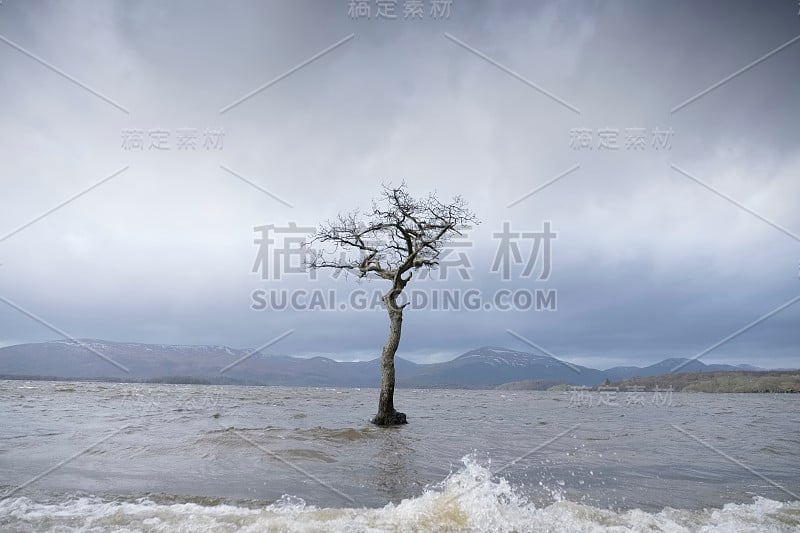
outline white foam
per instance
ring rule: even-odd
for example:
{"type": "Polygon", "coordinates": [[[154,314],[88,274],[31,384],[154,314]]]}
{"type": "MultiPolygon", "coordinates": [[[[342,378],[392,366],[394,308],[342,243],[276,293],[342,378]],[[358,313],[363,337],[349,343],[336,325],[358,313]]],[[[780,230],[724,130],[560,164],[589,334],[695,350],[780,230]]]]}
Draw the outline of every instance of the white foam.
{"type": "Polygon", "coordinates": [[[130,502],[110,501],[97,498],[75,498],[56,504],[37,503],[23,496],[0,501],[0,530],[29,531],[78,531],[90,533],[111,530],[125,532],[220,531],[364,531],[550,531],[591,532],[662,531],[667,532],[800,531],[800,502],[783,503],[758,497],[750,504],[726,504],[722,509],[688,510],[665,509],[657,513],[648,513],[637,509],[620,513],[563,500],[539,509],[517,494],[505,479],[492,477],[491,472],[470,457],[465,457],[464,467],[440,484],[425,490],[420,496],[378,509],[338,508],[316,508],[295,497],[286,496],[274,504],[258,509],[226,505],[199,505],[195,503],[158,504],[146,499],[130,502]]]}

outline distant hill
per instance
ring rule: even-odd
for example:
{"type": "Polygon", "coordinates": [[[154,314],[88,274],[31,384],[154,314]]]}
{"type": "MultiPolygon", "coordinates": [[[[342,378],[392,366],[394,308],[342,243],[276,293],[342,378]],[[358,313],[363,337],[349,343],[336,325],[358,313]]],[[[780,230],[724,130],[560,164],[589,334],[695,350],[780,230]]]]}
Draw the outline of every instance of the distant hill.
{"type": "MultiPolygon", "coordinates": [[[[171,381],[169,377],[180,376],[181,382],[187,378],[198,378],[210,383],[229,383],[307,386],[377,386],[380,378],[378,361],[340,363],[325,357],[303,358],[264,355],[258,352],[247,359],[250,350],[240,350],[222,346],[195,346],[125,343],[91,340],[80,340],[84,345],[90,347],[96,354],[81,345],[68,341],[59,341],[11,346],[0,349],[0,375],[9,376],[19,375],[79,378],[111,378],[136,380],[171,381]],[[126,368],[128,373],[100,357],[98,353],[126,368]],[[220,370],[243,358],[245,359],[222,374],[220,370]]],[[[396,364],[398,373],[411,372],[418,365],[397,357],[396,364]]]]}
{"type": "MultiPolygon", "coordinates": [[[[380,359],[358,362],[340,362],[324,357],[303,358],[257,353],[248,358],[249,351],[220,346],[198,346],[126,343],[87,339],[80,341],[92,350],[72,341],[59,341],[11,346],[0,348],[0,378],[105,379],[120,381],[152,381],[194,383],[310,386],[376,387],[380,383],[380,359]],[[102,355],[128,369],[128,374],[97,354],[102,355]],[[244,358],[241,362],[223,373],[219,371],[244,358]]],[[[603,382],[667,374],[674,368],[689,360],[672,358],[647,367],[617,367],[604,371],[565,362],[549,356],[490,346],[486,346],[465,353],[450,361],[433,364],[418,364],[396,357],[398,386],[421,388],[491,388],[511,382],[531,381],[526,387],[547,388],[556,384],[595,385],[603,382]]],[[[678,372],[714,372],[741,371],[740,367],[725,365],[707,365],[698,361],[691,361],[678,372]]]]}
{"type": "Polygon", "coordinates": [[[606,377],[612,381],[615,381],[637,377],[655,376],[660,375],[679,373],[699,373],[719,371],[763,370],[749,365],[743,365],[737,366],[721,364],[715,364],[707,365],[699,361],[695,361],[685,358],[668,358],[658,363],[642,368],[630,366],[611,368],[605,371],[606,377]]]}

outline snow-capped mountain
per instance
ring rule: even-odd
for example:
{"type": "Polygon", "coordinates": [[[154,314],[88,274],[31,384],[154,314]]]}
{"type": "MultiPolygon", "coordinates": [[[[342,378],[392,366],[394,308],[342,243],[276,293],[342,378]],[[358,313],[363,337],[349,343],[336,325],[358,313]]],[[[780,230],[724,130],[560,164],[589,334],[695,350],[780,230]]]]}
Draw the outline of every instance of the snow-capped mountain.
{"type": "Polygon", "coordinates": [[[504,366],[525,367],[540,363],[545,365],[550,364],[561,364],[549,356],[539,355],[503,348],[487,346],[466,353],[460,356],[453,361],[454,363],[458,361],[462,364],[471,364],[478,361],[493,366],[504,366]]]}
{"type": "MultiPolygon", "coordinates": [[[[171,378],[190,378],[211,382],[306,386],[378,386],[380,378],[380,359],[357,362],[338,362],[326,357],[303,358],[272,355],[216,345],[175,345],[114,342],[92,339],[78,341],[56,341],[34,344],[25,344],[0,348],[0,376],[28,376],[83,379],[104,378],[139,380],[171,378]]],[[[449,362],[433,364],[417,364],[398,357],[396,363],[398,385],[409,387],[466,387],[485,388],[505,383],[529,380],[580,385],[595,385],[605,381],[668,374],[681,365],[679,372],[707,372],[751,369],[729,365],[707,365],[699,361],[673,358],[645,367],[617,367],[604,371],[573,364],[550,356],[491,346],[485,346],[465,353],[449,362]]]]}
{"type": "Polygon", "coordinates": [[[486,346],[468,352],[448,362],[429,365],[419,365],[419,372],[407,378],[408,383],[430,386],[455,386],[459,385],[484,386],[522,380],[536,379],[557,382],[579,384],[594,384],[602,382],[605,378],[601,371],[569,363],[549,356],[490,346],[486,346]]]}

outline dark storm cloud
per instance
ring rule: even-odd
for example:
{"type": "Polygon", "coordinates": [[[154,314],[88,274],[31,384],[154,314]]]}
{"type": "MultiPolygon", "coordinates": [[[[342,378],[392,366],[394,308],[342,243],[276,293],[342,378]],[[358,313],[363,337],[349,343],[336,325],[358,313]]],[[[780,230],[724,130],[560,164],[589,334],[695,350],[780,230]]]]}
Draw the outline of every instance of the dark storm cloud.
{"type": "MultiPolygon", "coordinates": [[[[381,182],[406,180],[414,193],[464,194],[484,223],[472,233],[473,281],[442,286],[479,289],[487,295],[504,286],[557,288],[557,312],[407,312],[401,355],[420,361],[439,360],[483,344],[528,348],[506,332],[509,328],[559,355],[586,365],[645,364],[667,356],[693,356],[798,295],[799,242],[733,203],[737,202],[793,234],[800,232],[798,206],[800,157],[795,139],[800,43],[789,45],[678,110],[672,109],[800,35],[800,19],[794,2],[469,3],[455,0],[449,20],[350,20],[346,2],[226,3],[31,3],[7,1],[0,5],[0,35],[74,78],[69,80],[6,43],[0,43],[3,173],[0,182],[0,232],[3,236],[126,165],[130,169],[0,243],[0,294],[73,336],[137,341],[257,346],[291,328],[296,332],[272,348],[275,353],[325,354],[344,359],[374,357],[385,339],[386,320],[381,312],[252,311],[251,291],[266,287],[304,287],[304,277],[266,283],[250,271],[256,255],[254,225],[314,225],[352,207],[366,206],[381,182]],[[549,281],[518,280],[503,284],[489,271],[498,244],[492,237],[506,220],[521,231],[536,230],[548,219],[558,232],[549,281]],[[121,149],[121,131],[127,129],[222,128],[225,148],[218,151],[133,151],[121,149]],[[569,146],[572,129],[672,129],[671,149],[631,151],[576,150],[569,146]],[[580,168],[512,207],[507,206],[577,164],[580,168]],[[291,208],[221,169],[221,164],[289,204],[291,208]],[[355,36],[302,68],[291,69],[351,35],[355,36]],[[222,110],[285,73],[291,74],[220,114],[222,110]],[[75,80],[131,111],[127,114],[80,86],[75,80]],[[686,170],[707,188],[670,167],[686,170]]],[[[771,366],[797,366],[799,303],[703,357],[771,366]]],[[[0,343],[46,340],[56,334],[4,304],[0,308],[0,343]]],[[[359,286],[352,281],[320,281],[344,295],[359,286]]]]}

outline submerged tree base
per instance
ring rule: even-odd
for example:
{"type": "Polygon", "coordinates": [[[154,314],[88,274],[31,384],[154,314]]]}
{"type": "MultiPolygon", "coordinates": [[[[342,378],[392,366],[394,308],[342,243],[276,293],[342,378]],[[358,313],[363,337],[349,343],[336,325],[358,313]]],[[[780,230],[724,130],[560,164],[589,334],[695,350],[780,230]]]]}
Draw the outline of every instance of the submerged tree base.
{"type": "Polygon", "coordinates": [[[379,414],[374,417],[371,422],[376,425],[381,426],[390,426],[406,424],[408,423],[407,421],[406,414],[400,412],[394,411],[391,413],[379,414]]]}

